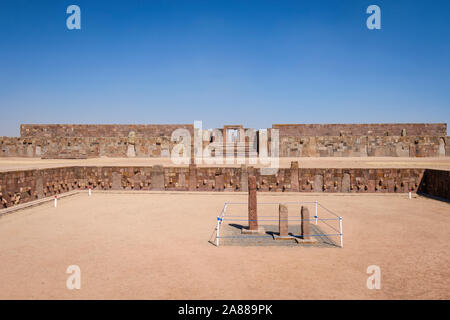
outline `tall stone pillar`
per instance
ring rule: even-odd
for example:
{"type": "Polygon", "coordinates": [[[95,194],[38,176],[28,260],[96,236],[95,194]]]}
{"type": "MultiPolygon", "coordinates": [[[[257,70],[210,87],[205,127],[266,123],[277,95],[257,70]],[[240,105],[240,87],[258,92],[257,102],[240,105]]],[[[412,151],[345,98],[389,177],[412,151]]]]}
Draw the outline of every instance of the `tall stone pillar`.
{"type": "Polygon", "coordinates": [[[290,191],[297,192],[299,191],[299,172],[298,161],[292,161],[290,170],[291,172],[290,191]]]}
{"type": "Polygon", "coordinates": [[[248,179],[248,210],[249,230],[252,231],[257,231],[258,229],[257,212],[257,205],[256,184],[256,177],[254,176],[249,176],[248,179]]]}
{"type": "Polygon", "coordinates": [[[279,236],[281,237],[285,237],[289,236],[288,229],[288,209],[286,205],[280,204],[279,205],[279,236]]]}

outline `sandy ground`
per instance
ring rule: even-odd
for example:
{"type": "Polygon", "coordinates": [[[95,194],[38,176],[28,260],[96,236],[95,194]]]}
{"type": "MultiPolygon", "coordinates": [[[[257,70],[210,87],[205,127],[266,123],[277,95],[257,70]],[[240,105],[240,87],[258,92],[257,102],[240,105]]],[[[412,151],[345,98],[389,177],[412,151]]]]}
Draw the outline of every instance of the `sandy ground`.
{"type": "Polygon", "coordinates": [[[344,217],[344,248],[215,246],[208,242],[214,230],[217,216],[226,201],[246,201],[246,195],[233,193],[162,193],[95,193],[89,198],[86,193],[68,197],[59,201],[58,208],[54,208],[51,202],[0,217],[0,299],[82,299],[110,298],[115,299],[383,299],[450,299],[450,204],[416,196],[410,201],[406,195],[338,195],[258,194],[258,201],[305,201],[318,200],[344,217]],[[365,284],[369,275],[365,271],[370,264],[381,267],[381,290],[368,290],[365,284]],[[68,265],[78,265],[81,269],[81,290],[68,290],[66,286],[68,265]]]}
{"type": "MultiPolygon", "coordinates": [[[[281,168],[290,167],[291,161],[298,161],[301,168],[418,168],[441,169],[450,170],[450,157],[438,158],[418,158],[396,157],[343,157],[339,158],[323,157],[319,158],[315,157],[305,157],[301,158],[279,158],[279,165],[281,168]]],[[[0,171],[39,168],[46,168],[70,166],[150,166],[158,164],[166,166],[188,166],[175,164],[169,158],[108,158],[104,157],[100,158],[84,159],[51,159],[29,158],[0,158],[0,171]]],[[[214,164],[213,166],[239,167],[241,164],[234,164],[220,165],[214,164]]],[[[256,164],[250,164],[256,167],[264,166],[258,161],[256,164]]],[[[210,166],[212,165],[202,164],[198,166],[210,166]]]]}

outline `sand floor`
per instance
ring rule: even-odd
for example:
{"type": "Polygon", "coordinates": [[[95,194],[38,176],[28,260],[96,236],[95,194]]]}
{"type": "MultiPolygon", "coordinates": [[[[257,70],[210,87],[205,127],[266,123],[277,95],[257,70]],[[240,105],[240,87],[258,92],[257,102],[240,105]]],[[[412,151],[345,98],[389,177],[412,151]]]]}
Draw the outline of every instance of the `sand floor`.
{"type": "MultiPolygon", "coordinates": [[[[299,161],[299,168],[421,168],[450,170],[450,157],[417,158],[401,157],[299,157],[295,158],[289,157],[279,158],[279,168],[285,168],[290,167],[291,161],[299,161]]],[[[166,166],[186,166],[173,163],[170,158],[108,158],[104,157],[100,158],[82,159],[55,159],[23,158],[8,157],[6,158],[0,158],[0,171],[41,168],[47,168],[71,166],[152,166],[158,164],[166,166]]],[[[239,167],[240,164],[235,163],[223,165],[217,164],[212,165],[200,164],[200,167],[216,166],[239,167]]],[[[259,167],[265,166],[258,160],[255,164],[251,164],[252,166],[259,167]]]]}
{"type": "Polygon", "coordinates": [[[410,201],[406,195],[338,195],[258,194],[258,201],[319,201],[344,217],[344,248],[253,246],[214,246],[208,241],[215,229],[216,219],[225,201],[246,201],[246,195],[233,193],[95,193],[90,197],[85,193],[61,199],[56,209],[51,202],[0,217],[0,299],[104,299],[388,299],[450,299],[450,204],[416,196],[410,201]],[[370,264],[381,267],[381,290],[368,290],[365,284],[369,275],[365,271],[370,264]],[[81,290],[68,290],[66,286],[68,265],[78,265],[81,270],[81,290]]]}

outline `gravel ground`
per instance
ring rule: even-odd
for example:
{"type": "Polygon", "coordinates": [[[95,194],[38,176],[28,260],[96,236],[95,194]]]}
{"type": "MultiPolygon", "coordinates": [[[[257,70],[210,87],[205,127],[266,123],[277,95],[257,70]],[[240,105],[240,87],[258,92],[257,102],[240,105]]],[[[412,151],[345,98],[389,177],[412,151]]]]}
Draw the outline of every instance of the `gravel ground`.
{"type": "Polygon", "coordinates": [[[222,192],[185,194],[181,193],[106,193],[80,194],[61,199],[56,209],[51,202],[0,217],[0,299],[266,299],[450,299],[450,204],[416,196],[410,201],[406,195],[273,194],[258,192],[258,202],[318,201],[343,217],[344,248],[329,247],[281,246],[214,246],[209,241],[224,202],[246,202],[246,195],[222,192]],[[78,265],[81,271],[81,290],[67,290],[66,283],[69,276],[66,272],[69,265],[78,265]],[[369,290],[366,285],[368,277],[367,267],[375,264],[381,268],[381,290],[369,290]]]}

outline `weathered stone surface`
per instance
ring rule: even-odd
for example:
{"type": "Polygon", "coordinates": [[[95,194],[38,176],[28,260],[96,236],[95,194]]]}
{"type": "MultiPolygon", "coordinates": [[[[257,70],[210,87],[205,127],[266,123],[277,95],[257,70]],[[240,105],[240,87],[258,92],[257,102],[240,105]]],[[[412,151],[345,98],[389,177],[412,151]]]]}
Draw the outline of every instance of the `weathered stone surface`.
{"type": "Polygon", "coordinates": [[[299,191],[299,173],[298,162],[296,161],[292,161],[291,163],[291,167],[290,174],[291,172],[290,181],[290,187],[291,185],[290,191],[295,192],[299,191]]]}
{"type": "MultiPolygon", "coordinates": [[[[417,191],[423,193],[442,198],[450,200],[450,171],[438,170],[434,170],[426,169],[424,173],[417,191]]],[[[414,191],[414,183],[412,187],[410,184],[410,188],[414,191]]]]}
{"type": "Polygon", "coordinates": [[[185,187],[186,185],[186,175],[184,173],[180,173],[179,175],[179,179],[178,184],[180,187],[185,187]]]}
{"type": "Polygon", "coordinates": [[[249,230],[258,230],[257,211],[257,202],[256,181],[256,177],[254,176],[249,176],[248,179],[248,214],[249,226],[249,230]]]}
{"type": "Polygon", "coordinates": [[[342,192],[350,192],[351,181],[350,180],[350,174],[348,173],[344,173],[342,177],[341,193],[342,192]]]}
{"type": "Polygon", "coordinates": [[[438,156],[441,157],[445,157],[446,155],[446,151],[445,142],[443,138],[441,138],[439,139],[439,143],[438,156]]]}
{"type": "Polygon", "coordinates": [[[196,191],[197,189],[197,167],[196,165],[191,163],[189,166],[189,191],[196,191]]]}
{"type": "Polygon", "coordinates": [[[314,192],[323,192],[323,187],[324,185],[323,180],[323,176],[321,175],[315,175],[314,180],[314,192]]]}
{"type": "MultiPolygon", "coordinates": [[[[447,135],[447,124],[422,124],[339,124],[309,125],[298,124],[272,125],[280,132],[280,157],[300,157],[316,156],[337,157],[350,157],[383,156],[398,157],[402,156],[419,157],[427,157],[450,156],[450,139],[447,135]]],[[[103,156],[110,157],[168,157],[175,143],[171,138],[172,131],[180,128],[188,130],[193,135],[194,130],[192,124],[168,125],[21,125],[21,138],[0,137],[0,157],[31,157],[81,159],[103,156]]],[[[242,133],[242,126],[226,126],[221,132],[232,127],[239,130],[239,142],[233,141],[232,154],[243,154],[248,157],[258,141],[242,133]]],[[[204,146],[210,142],[206,140],[204,146]]]]}
{"type": "MultiPolygon", "coordinates": [[[[86,189],[89,185],[94,189],[110,190],[151,190],[156,185],[161,190],[171,190],[186,191],[189,185],[190,191],[214,191],[217,175],[221,176],[220,181],[225,186],[227,191],[239,191],[239,182],[241,178],[241,168],[210,168],[204,167],[198,168],[194,166],[189,168],[183,167],[160,167],[158,172],[157,168],[147,167],[68,167],[32,170],[24,170],[0,172],[0,192],[2,192],[2,201],[8,206],[29,201],[74,189],[86,189]]],[[[346,181],[350,180],[345,174],[351,176],[350,192],[359,193],[369,192],[374,193],[388,192],[393,193],[407,192],[409,187],[415,192],[419,186],[424,192],[442,197],[450,198],[449,192],[448,171],[438,171],[419,169],[396,169],[392,168],[378,169],[333,169],[301,168],[299,172],[299,192],[312,192],[316,175],[322,176],[326,192],[340,192],[348,189],[346,181]]],[[[258,183],[261,190],[276,192],[281,192],[289,189],[290,181],[290,168],[283,168],[274,176],[262,176],[258,168],[247,168],[258,183]]]]}
{"type": "Polygon", "coordinates": [[[42,198],[44,197],[43,180],[43,179],[40,172],[39,172],[36,179],[36,194],[38,199],[42,198]]]}
{"type": "Polygon", "coordinates": [[[288,228],[288,209],[286,205],[280,204],[279,205],[279,235],[280,237],[284,237],[289,235],[288,228]]]}
{"type": "Polygon", "coordinates": [[[127,148],[127,152],[126,156],[129,157],[136,157],[135,145],[133,144],[128,144],[127,148]]]}
{"type": "Polygon", "coordinates": [[[445,123],[423,124],[424,123],[404,124],[398,124],[392,123],[394,124],[275,124],[271,127],[279,130],[280,137],[285,136],[297,136],[301,137],[310,136],[384,136],[388,131],[391,136],[400,136],[404,130],[405,135],[414,135],[441,136],[446,135],[447,127],[445,123]]]}
{"type": "Polygon", "coordinates": [[[112,175],[112,183],[111,188],[114,190],[118,190],[122,189],[122,176],[121,174],[117,172],[113,172],[112,175]]]}
{"type": "Polygon", "coordinates": [[[159,165],[155,165],[152,167],[151,176],[151,189],[154,190],[164,190],[165,188],[164,170],[163,166],[159,165]]]}
{"type": "Polygon", "coordinates": [[[240,182],[241,186],[240,187],[240,191],[244,192],[248,192],[248,170],[247,166],[243,165],[241,165],[241,177],[240,182]]]}
{"type": "Polygon", "coordinates": [[[224,176],[221,174],[215,176],[215,188],[213,188],[217,191],[223,191],[224,189],[224,176]]]}
{"type": "Polygon", "coordinates": [[[308,239],[312,238],[310,236],[310,216],[308,208],[305,206],[301,206],[301,234],[303,239],[308,239]]]}

